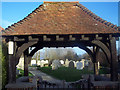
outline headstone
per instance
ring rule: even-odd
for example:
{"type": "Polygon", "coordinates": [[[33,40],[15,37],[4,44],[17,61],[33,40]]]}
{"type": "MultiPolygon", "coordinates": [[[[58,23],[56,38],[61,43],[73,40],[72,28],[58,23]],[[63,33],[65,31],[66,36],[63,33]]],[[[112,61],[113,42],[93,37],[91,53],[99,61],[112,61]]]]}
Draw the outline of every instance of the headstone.
{"type": "Polygon", "coordinates": [[[88,66],[89,60],[85,60],[84,63],[87,68],[88,66]]]}
{"type": "Polygon", "coordinates": [[[80,61],[81,62],[77,62],[76,65],[76,69],[81,70],[84,68],[84,63],[80,61]]]}
{"type": "Polygon", "coordinates": [[[45,62],[46,61],[42,60],[40,62],[40,67],[44,67],[45,62]]]}
{"type": "Polygon", "coordinates": [[[78,61],[76,64],[76,69],[80,70],[80,63],[78,61]]]}
{"type": "Polygon", "coordinates": [[[79,66],[79,61],[76,61],[76,69],[80,69],[78,68],[79,66]]]}
{"type": "Polygon", "coordinates": [[[62,61],[61,59],[60,62],[63,66],[64,62],[63,59],[62,61]]]}
{"type": "Polygon", "coordinates": [[[82,61],[80,61],[80,69],[82,70],[84,67],[84,62],[82,61]]]}
{"type": "Polygon", "coordinates": [[[45,64],[48,64],[48,60],[45,60],[45,64]]]}
{"type": "Polygon", "coordinates": [[[76,63],[77,62],[73,61],[74,65],[74,67],[76,67],[76,63]]]}
{"type": "Polygon", "coordinates": [[[31,60],[31,66],[33,66],[37,65],[36,60],[31,60]]]}
{"type": "Polygon", "coordinates": [[[83,69],[85,66],[85,59],[82,59],[80,62],[83,64],[83,69]]]}
{"type": "Polygon", "coordinates": [[[59,68],[60,66],[61,68],[61,64],[59,60],[54,60],[52,63],[52,70],[55,70],[59,68]]]}
{"type": "Polygon", "coordinates": [[[72,61],[69,62],[69,67],[72,68],[74,68],[74,62],[72,61]]]}
{"type": "Polygon", "coordinates": [[[38,66],[40,66],[40,59],[37,63],[38,66]]]}
{"type": "Polygon", "coordinates": [[[17,66],[16,67],[20,69],[24,70],[24,56],[22,55],[19,60],[19,62],[17,66]]]}
{"type": "Polygon", "coordinates": [[[69,67],[69,62],[70,62],[67,58],[65,62],[65,67],[69,67]]]}

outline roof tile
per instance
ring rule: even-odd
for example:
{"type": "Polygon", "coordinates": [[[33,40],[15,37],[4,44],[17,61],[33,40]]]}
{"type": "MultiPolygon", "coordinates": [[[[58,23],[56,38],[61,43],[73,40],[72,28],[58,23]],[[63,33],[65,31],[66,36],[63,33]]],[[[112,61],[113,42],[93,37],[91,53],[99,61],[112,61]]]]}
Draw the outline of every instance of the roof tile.
{"type": "Polygon", "coordinates": [[[120,33],[118,30],[117,26],[116,26],[111,23],[104,20],[98,16],[93,13],[85,7],[77,2],[43,2],[45,3],[41,5],[37,8],[35,10],[22,20],[20,20],[20,21],[5,29],[5,32],[3,32],[3,35],[24,35],[41,34],[86,34],[111,33],[120,33]]]}

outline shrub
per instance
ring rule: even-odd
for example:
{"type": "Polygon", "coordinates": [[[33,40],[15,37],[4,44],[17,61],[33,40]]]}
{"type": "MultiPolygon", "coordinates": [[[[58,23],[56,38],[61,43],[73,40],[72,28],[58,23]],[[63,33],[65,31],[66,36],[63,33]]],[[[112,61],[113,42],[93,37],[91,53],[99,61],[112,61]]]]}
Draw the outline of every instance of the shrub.
{"type": "MultiPolygon", "coordinates": [[[[24,76],[24,70],[20,69],[16,69],[20,71],[20,73],[21,74],[17,75],[16,76],[17,79],[23,76],[24,76]]],[[[33,76],[33,74],[29,72],[28,75],[29,76],[33,76]]]]}
{"type": "Polygon", "coordinates": [[[4,89],[6,84],[8,83],[7,80],[8,82],[7,77],[7,67],[8,69],[7,65],[8,66],[7,64],[8,60],[7,62],[8,58],[7,51],[7,46],[3,41],[1,46],[0,44],[0,51],[1,49],[0,53],[1,57],[0,55],[1,59],[2,63],[1,61],[2,65],[2,88],[4,89]]]}

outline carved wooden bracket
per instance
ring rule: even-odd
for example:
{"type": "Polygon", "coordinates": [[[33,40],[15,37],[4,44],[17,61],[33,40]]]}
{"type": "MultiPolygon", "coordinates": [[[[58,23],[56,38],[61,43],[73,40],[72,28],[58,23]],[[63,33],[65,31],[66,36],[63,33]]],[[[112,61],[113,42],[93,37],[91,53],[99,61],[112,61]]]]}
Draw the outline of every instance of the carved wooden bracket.
{"type": "Polygon", "coordinates": [[[65,38],[60,38],[59,35],[56,35],[56,41],[63,41],[64,39],[65,38]]]}
{"type": "Polygon", "coordinates": [[[46,35],[43,36],[43,41],[51,41],[51,39],[49,37],[48,39],[46,35]]]}
{"type": "Polygon", "coordinates": [[[69,35],[69,40],[71,41],[75,41],[77,39],[71,35],[69,35]]]}
{"type": "Polygon", "coordinates": [[[96,34],[95,37],[97,40],[101,40],[102,38],[101,36],[100,38],[98,34],[96,34]]]}
{"type": "Polygon", "coordinates": [[[111,63],[111,56],[110,51],[106,45],[100,41],[98,40],[93,40],[91,43],[96,45],[100,48],[102,49],[106,56],[108,60],[108,63],[111,63]]]}
{"type": "Polygon", "coordinates": [[[85,35],[81,35],[81,39],[79,40],[89,40],[89,37],[85,37],[85,35]]]}

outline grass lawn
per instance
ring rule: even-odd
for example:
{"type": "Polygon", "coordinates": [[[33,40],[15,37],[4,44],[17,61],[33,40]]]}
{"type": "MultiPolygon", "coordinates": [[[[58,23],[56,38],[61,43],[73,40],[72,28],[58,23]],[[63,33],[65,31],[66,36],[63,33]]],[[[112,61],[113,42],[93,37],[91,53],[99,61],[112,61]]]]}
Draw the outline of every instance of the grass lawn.
{"type": "Polygon", "coordinates": [[[84,74],[93,74],[93,71],[90,71],[86,69],[80,70],[75,69],[75,68],[61,67],[60,68],[56,70],[52,70],[52,68],[50,67],[41,67],[37,69],[49,75],[61,80],[66,80],[68,82],[76,81],[82,79],[81,75],[84,74]]]}
{"type": "MultiPolygon", "coordinates": [[[[61,67],[56,70],[52,70],[52,67],[40,67],[37,69],[51,76],[61,80],[66,80],[68,82],[76,81],[82,79],[82,74],[93,74],[94,72],[95,71],[90,71],[86,68],[85,68],[82,70],[78,70],[74,68],[65,67],[61,67]]],[[[99,71],[100,74],[107,74],[110,72],[106,69],[101,68],[99,71]]]]}
{"type": "MultiPolygon", "coordinates": [[[[24,70],[20,69],[17,69],[21,72],[20,73],[19,75],[16,75],[17,80],[18,78],[24,76],[24,70]]],[[[33,76],[34,75],[29,72],[29,76],[33,76]]]]}

